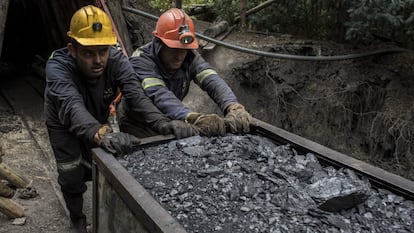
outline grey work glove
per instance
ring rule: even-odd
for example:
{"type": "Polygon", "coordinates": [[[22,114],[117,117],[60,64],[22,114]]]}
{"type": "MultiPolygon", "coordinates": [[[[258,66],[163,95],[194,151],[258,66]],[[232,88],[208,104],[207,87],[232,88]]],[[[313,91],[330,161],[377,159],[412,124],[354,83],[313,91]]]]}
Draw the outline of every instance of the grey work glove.
{"type": "Polygon", "coordinates": [[[238,103],[230,105],[227,109],[227,113],[224,119],[226,127],[230,132],[235,133],[246,133],[250,131],[250,124],[252,120],[252,116],[245,110],[244,106],[238,103]]]}
{"type": "Polygon", "coordinates": [[[103,125],[98,131],[96,137],[97,144],[101,147],[108,152],[113,154],[116,156],[120,156],[127,153],[132,152],[134,148],[140,144],[140,140],[134,136],[123,132],[114,133],[111,128],[107,125],[103,125]]]}
{"type": "Polygon", "coordinates": [[[169,134],[174,134],[177,139],[178,139],[199,135],[199,131],[198,128],[191,124],[178,120],[171,120],[173,121],[165,122],[161,122],[158,126],[157,128],[158,132],[164,135],[169,134]]]}
{"type": "Polygon", "coordinates": [[[191,124],[197,127],[202,135],[209,136],[224,136],[226,132],[225,123],[224,124],[224,119],[216,114],[205,114],[193,112],[190,112],[186,117],[186,122],[191,124]]]}

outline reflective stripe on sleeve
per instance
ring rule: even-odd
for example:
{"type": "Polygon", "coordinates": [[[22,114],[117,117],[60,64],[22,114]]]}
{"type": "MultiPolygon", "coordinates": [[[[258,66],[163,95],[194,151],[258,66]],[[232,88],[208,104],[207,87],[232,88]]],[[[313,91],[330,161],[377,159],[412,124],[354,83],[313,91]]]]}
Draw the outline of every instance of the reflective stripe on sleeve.
{"type": "Polygon", "coordinates": [[[49,57],[48,59],[50,59],[54,57],[55,51],[53,51],[49,57]]]}
{"type": "Polygon", "coordinates": [[[141,84],[144,90],[150,87],[157,86],[162,86],[166,87],[165,82],[157,78],[145,78],[142,82],[141,84]]]}
{"type": "Polygon", "coordinates": [[[217,75],[217,72],[215,70],[211,69],[206,69],[196,75],[196,84],[200,86],[200,88],[202,84],[204,80],[204,79],[211,75],[217,75]]]}

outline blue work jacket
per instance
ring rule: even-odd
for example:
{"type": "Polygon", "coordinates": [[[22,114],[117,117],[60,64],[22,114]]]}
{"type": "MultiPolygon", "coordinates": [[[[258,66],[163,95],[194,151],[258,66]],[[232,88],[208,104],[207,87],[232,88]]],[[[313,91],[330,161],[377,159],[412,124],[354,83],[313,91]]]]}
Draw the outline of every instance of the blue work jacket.
{"type": "Polygon", "coordinates": [[[187,55],[180,69],[171,74],[167,72],[158,56],[158,54],[164,45],[158,38],[154,38],[151,42],[141,48],[138,56],[134,56],[130,58],[131,63],[141,83],[143,89],[145,93],[162,112],[171,119],[180,120],[184,120],[191,110],[181,102],[188,93],[191,81],[193,81],[208,94],[213,101],[219,106],[223,113],[229,105],[238,102],[236,97],[232,90],[226,83],[217,73],[208,62],[207,63],[196,50],[191,50],[187,55]]]}
{"type": "Polygon", "coordinates": [[[45,120],[48,127],[53,129],[65,131],[86,142],[93,142],[93,137],[101,125],[107,123],[109,112],[109,105],[115,98],[119,89],[122,93],[125,101],[134,111],[139,112],[143,121],[149,125],[153,125],[160,120],[169,120],[152,102],[144,93],[134,71],[129,63],[128,58],[115,48],[111,47],[106,69],[100,78],[94,83],[88,83],[80,71],[75,60],[70,54],[67,48],[63,48],[55,51],[47,62],[46,71],[45,106],[45,120]]]}

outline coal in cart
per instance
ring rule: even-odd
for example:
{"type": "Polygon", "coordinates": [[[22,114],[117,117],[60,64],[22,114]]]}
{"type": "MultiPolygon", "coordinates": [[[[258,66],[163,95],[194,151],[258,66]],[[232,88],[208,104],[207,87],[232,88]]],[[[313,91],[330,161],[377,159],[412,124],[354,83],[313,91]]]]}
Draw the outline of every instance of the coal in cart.
{"type": "Polygon", "coordinates": [[[413,224],[414,206],[412,200],[414,187],[413,182],[362,162],[260,121],[255,121],[253,135],[238,136],[232,135],[216,138],[195,137],[178,140],[162,136],[144,139],[142,147],[134,156],[141,156],[142,161],[118,159],[100,149],[94,149],[94,190],[93,227],[95,232],[278,232],[282,229],[290,231],[335,230],[346,232],[393,228],[403,232],[412,232],[413,224]],[[380,190],[369,198],[365,193],[369,188],[366,183],[372,184],[380,190]],[[260,142],[262,137],[281,147],[269,150],[264,143],[260,142]],[[323,173],[308,172],[319,166],[319,161],[325,165],[323,173]],[[365,179],[353,179],[358,182],[350,186],[349,181],[356,173],[365,179]],[[134,170],[141,170],[146,167],[146,172],[139,175],[134,174],[134,170]],[[356,209],[354,215],[344,211],[352,207],[356,209]],[[157,153],[163,154],[160,158],[150,159],[157,153]],[[392,216],[397,212],[402,212],[402,216],[392,216]],[[246,181],[248,185],[237,183],[241,180],[246,181]],[[335,173],[335,178],[326,175],[335,173]],[[174,182],[168,185],[168,179],[174,182]],[[388,208],[382,208],[385,202],[388,208]],[[212,196],[207,198],[202,195],[212,196]]]}

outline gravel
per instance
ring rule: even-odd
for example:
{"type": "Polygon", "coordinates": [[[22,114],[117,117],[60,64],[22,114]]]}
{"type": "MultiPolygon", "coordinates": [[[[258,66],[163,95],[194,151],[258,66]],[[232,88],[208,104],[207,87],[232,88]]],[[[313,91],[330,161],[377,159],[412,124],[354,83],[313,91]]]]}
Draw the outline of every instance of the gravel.
{"type": "Polygon", "coordinates": [[[251,135],[240,136],[229,134],[223,137],[191,137],[141,149],[117,159],[131,175],[146,188],[153,197],[189,232],[253,232],[264,232],[268,233],[287,232],[414,232],[414,202],[385,190],[371,187],[369,181],[358,176],[348,169],[338,169],[328,166],[322,166],[313,154],[299,154],[289,145],[277,145],[263,136],[251,135]]]}

